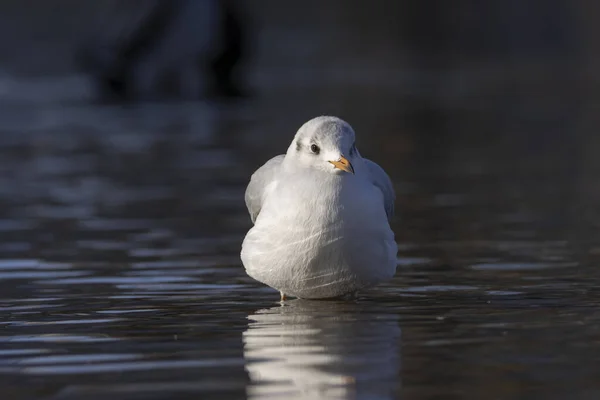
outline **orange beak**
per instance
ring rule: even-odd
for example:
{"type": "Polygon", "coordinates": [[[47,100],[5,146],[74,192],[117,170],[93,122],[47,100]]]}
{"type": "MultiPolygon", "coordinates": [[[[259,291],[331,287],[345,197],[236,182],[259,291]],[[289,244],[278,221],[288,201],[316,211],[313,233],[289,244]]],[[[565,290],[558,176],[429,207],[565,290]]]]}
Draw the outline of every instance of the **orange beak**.
{"type": "Polygon", "coordinates": [[[339,169],[349,173],[354,174],[354,170],[352,164],[343,156],[341,156],[339,160],[335,161],[329,161],[329,163],[333,164],[335,167],[339,169]]]}

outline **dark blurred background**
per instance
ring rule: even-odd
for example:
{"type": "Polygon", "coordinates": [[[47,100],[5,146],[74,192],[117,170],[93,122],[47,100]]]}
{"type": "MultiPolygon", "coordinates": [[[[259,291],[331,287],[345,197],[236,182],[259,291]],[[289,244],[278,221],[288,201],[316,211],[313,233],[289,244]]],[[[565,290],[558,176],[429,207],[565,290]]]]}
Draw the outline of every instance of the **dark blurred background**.
{"type": "MultiPolygon", "coordinates": [[[[384,336],[391,331],[379,321],[401,321],[402,352],[395,336],[385,336],[402,362],[384,368],[396,379],[378,385],[392,398],[402,391],[413,398],[520,398],[598,398],[598,274],[600,211],[600,149],[598,109],[600,50],[600,3],[594,0],[376,0],[244,0],[165,1],[149,0],[0,0],[0,304],[4,328],[0,342],[0,376],[6,398],[100,398],[147,393],[200,393],[239,398],[258,379],[243,368],[241,331],[252,331],[249,314],[274,304],[276,294],[245,276],[239,257],[240,244],[251,224],[242,198],[251,173],[272,156],[283,153],[302,122],[321,114],[339,115],[355,128],[361,153],[384,167],[393,180],[397,194],[395,230],[400,249],[398,277],[370,296],[363,314],[384,336]],[[242,364],[219,364],[225,356],[242,364]],[[117,343],[95,344],[103,338],[117,343]],[[215,363],[208,373],[204,361],[215,363]]],[[[357,345],[335,313],[357,317],[348,309],[296,309],[308,326],[329,329],[340,338],[329,368],[344,366],[344,353],[369,359],[369,337],[357,345]],[[329,321],[325,328],[311,320],[314,313],[329,321]]],[[[284,326],[297,319],[274,319],[284,326]]]]}
{"type": "MultiPolygon", "coordinates": [[[[330,0],[287,3],[272,1],[135,1],[5,1],[1,2],[1,95],[6,186],[26,187],[40,196],[50,196],[64,178],[56,171],[53,183],[39,174],[50,173],[46,167],[23,178],[23,172],[49,158],[69,171],[72,196],[80,197],[88,179],[103,187],[86,195],[88,218],[94,218],[120,182],[132,191],[160,181],[178,192],[157,212],[167,218],[192,212],[181,207],[202,203],[193,196],[207,197],[207,179],[225,191],[229,180],[213,175],[205,164],[212,163],[233,181],[231,204],[238,209],[247,177],[270,156],[283,152],[299,125],[317,114],[335,114],[349,121],[359,134],[363,153],[379,161],[395,180],[403,221],[399,236],[417,234],[409,226],[417,219],[419,203],[435,200],[416,197],[414,185],[435,193],[475,191],[490,211],[492,204],[516,215],[526,211],[545,235],[555,228],[558,236],[582,234],[581,240],[590,240],[595,194],[594,176],[596,63],[596,1],[529,0],[525,1],[374,1],[364,8],[362,3],[330,0]],[[161,59],[175,59],[187,51],[197,57],[198,93],[185,92],[192,85],[174,63],[163,68],[161,59]],[[228,9],[236,16],[234,40],[240,56],[215,67],[215,59],[232,47],[223,17],[228,9]],[[197,13],[199,22],[177,37],[177,9],[197,13]],[[232,92],[219,83],[219,70],[235,69],[232,92]],[[159,71],[136,93],[136,77],[143,75],[147,64],[159,71]],[[112,85],[132,86],[131,93],[106,96],[112,85]],[[161,50],[161,37],[172,35],[169,52],[161,50]],[[188,3],[205,4],[207,11],[186,9],[188,3]],[[483,179],[475,186],[470,179],[483,179]]],[[[438,216],[429,215],[417,223],[428,225],[427,235],[481,233],[483,221],[454,223],[446,209],[438,216]]],[[[25,193],[11,189],[11,199],[23,208],[25,193]]],[[[24,215],[41,218],[29,209],[24,215]]],[[[211,228],[229,224],[221,221],[211,228]]],[[[238,223],[246,227],[245,217],[238,223]]]]}

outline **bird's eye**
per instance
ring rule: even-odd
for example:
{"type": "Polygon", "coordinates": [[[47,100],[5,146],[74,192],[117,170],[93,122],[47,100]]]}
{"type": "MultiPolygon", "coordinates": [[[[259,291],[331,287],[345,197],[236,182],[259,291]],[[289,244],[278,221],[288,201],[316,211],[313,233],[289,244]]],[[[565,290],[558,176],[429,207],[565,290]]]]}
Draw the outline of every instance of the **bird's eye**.
{"type": "Polygon", "coordinates": [[[318,146],[314,144],[313,143],[310,147],[312,153],[317,154],[319,154],[320,150],[319,146],[318,146]]]}

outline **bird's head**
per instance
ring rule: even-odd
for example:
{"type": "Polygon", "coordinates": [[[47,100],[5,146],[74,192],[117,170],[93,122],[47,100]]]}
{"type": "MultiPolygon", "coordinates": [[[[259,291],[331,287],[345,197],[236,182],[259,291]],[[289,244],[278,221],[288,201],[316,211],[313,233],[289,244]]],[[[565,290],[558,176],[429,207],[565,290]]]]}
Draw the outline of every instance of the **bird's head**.
{"type": "Polygon", "coordinates": [[[353,161],[360,157],[355,144],[355,134],[351,126],[346,122],[336,117],[328,116],[321,116],[310,120],[301,126],[287,151],[286,160],[298,166],[313,168],[336,174],[347,173],[354,174],[353,161]]]}

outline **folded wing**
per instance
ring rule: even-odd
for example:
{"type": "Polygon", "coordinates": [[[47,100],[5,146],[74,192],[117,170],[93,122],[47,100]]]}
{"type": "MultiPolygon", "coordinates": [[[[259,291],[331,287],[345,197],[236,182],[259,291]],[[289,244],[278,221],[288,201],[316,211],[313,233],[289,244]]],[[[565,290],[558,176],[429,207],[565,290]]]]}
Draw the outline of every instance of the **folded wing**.
{"type": "Polygon", "coordinates": [[[381,190],[384,198],[384,205],[388,220],[390,223],[394,215],[395,192],[390,178],[380,166],[374,162],[367,159],[364,159],[370,173],[373,184],[381,190]]]}
{"type": "Polygon", "coordinates": [[[286,155],[278,155],[268,161],[253,174],[245,193],[245,202],[249,212],[252,222],[254,223],[260,212],[270,185],[275,183],[276,176],[279,172],[283,160],[286,155]]]}

